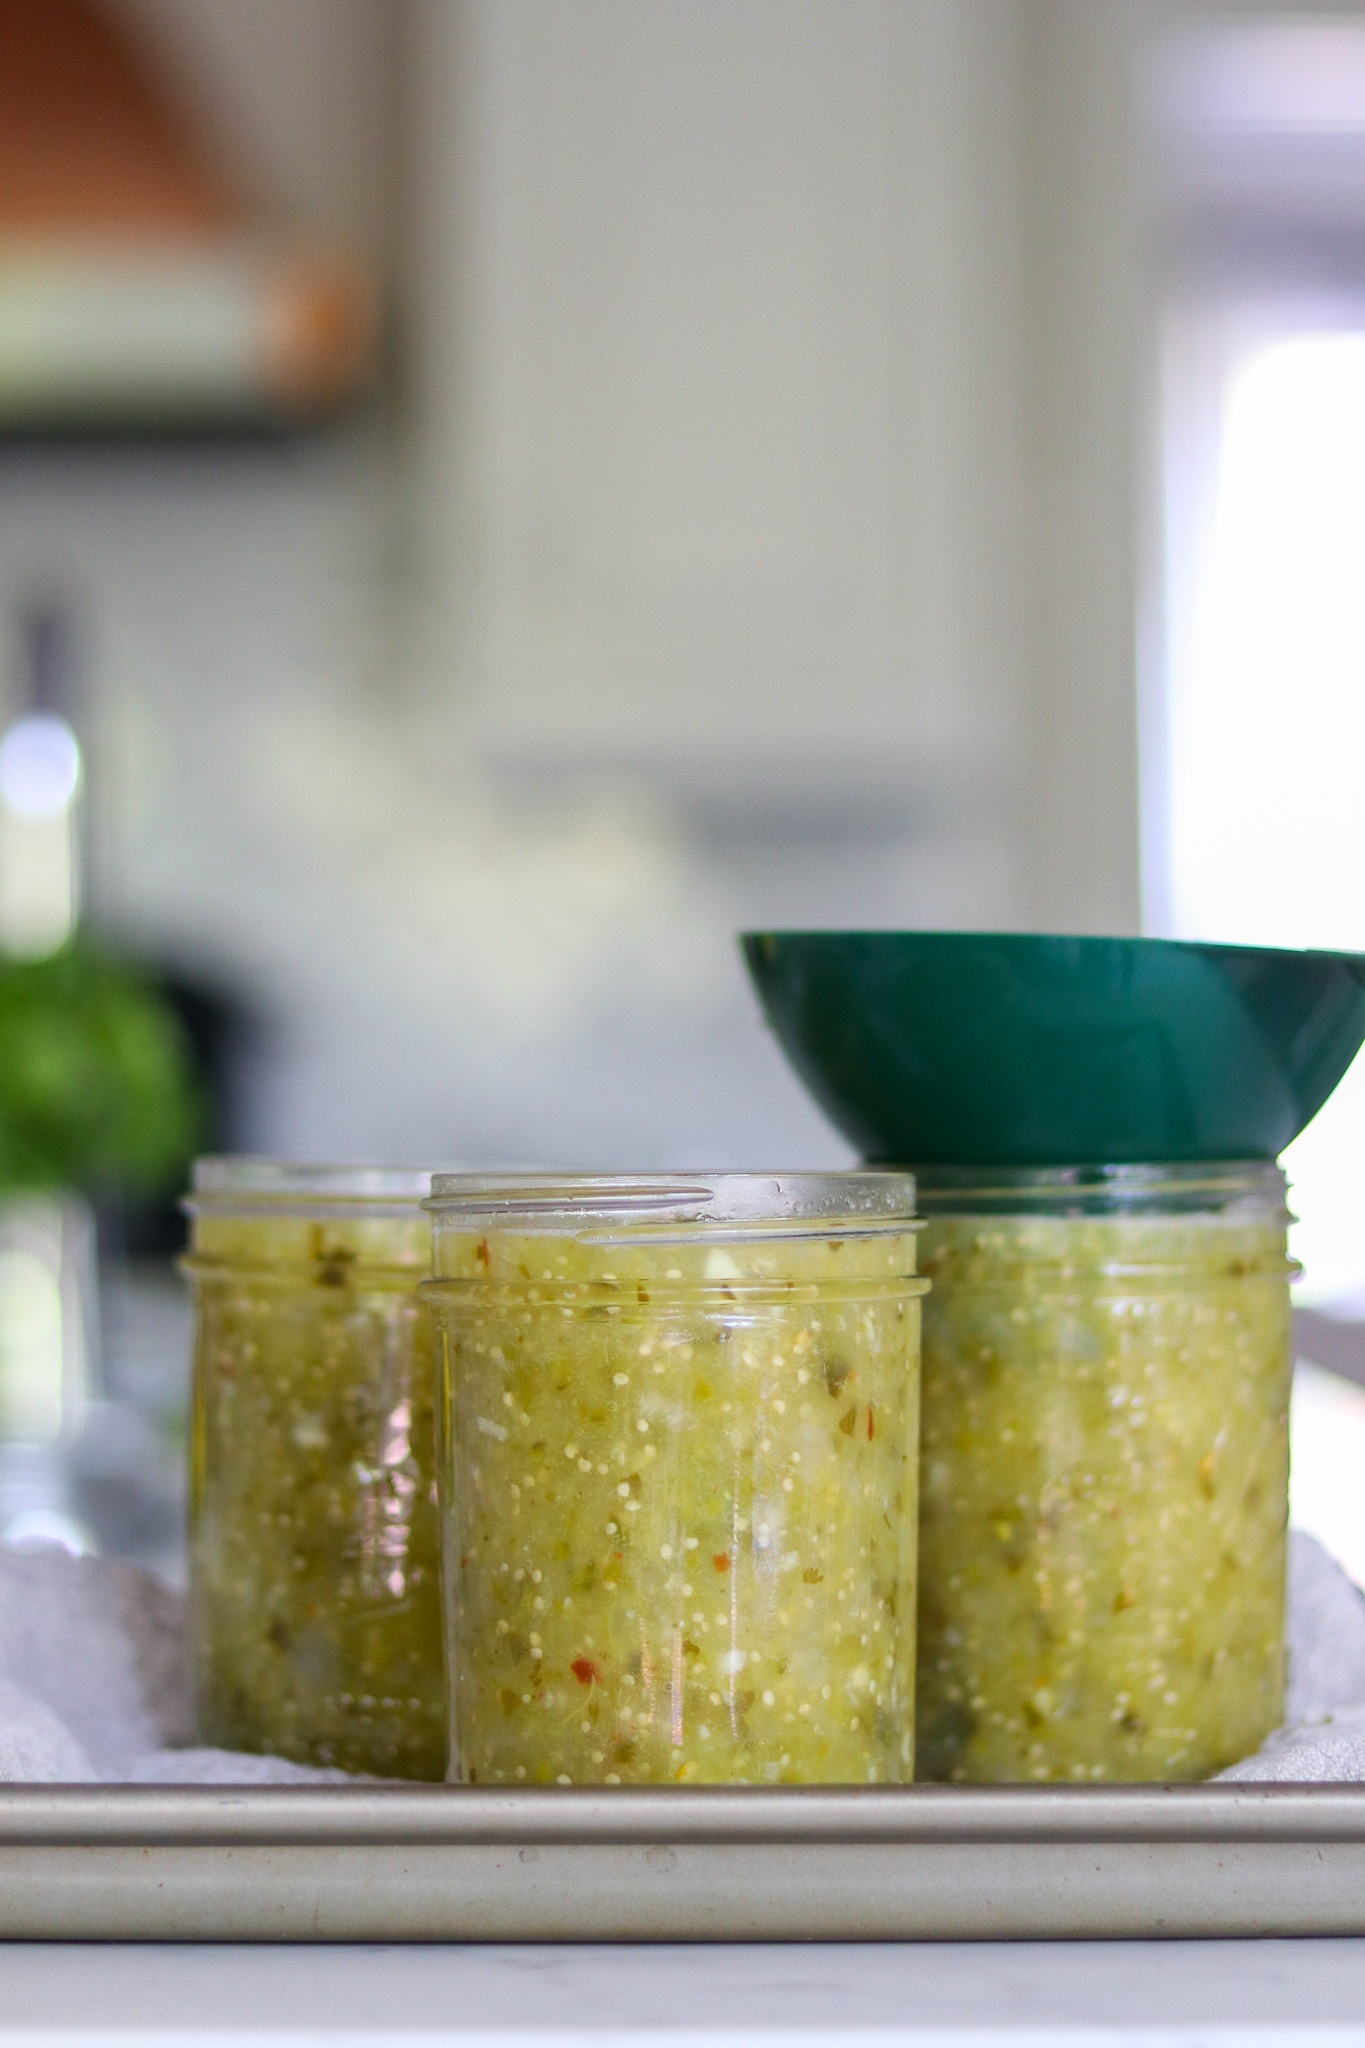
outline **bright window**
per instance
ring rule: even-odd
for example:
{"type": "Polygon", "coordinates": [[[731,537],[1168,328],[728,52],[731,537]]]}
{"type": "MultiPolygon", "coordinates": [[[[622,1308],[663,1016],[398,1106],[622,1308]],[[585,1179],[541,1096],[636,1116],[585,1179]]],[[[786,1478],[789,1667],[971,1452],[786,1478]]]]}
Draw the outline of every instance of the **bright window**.
{"type": "MultiPolygon", "coordinates": [[[[1223,320],[1216,343],[1187,326],[1176,338],[1168,375],[1169,682],[1165,708],[1165,899],[1152,922],[1178,936],[1272,944],[1365,949],[1365,323],[1287,326],[1282,313],[1275,334],[1223,320]],[[1201,399],[1216,433],[1190,434],[1201,399]]],[[[1299,1217],[1293,1247],[1307,1268],[1301,1299],[1333,1303],[1365,1292],[1365,1064],[1363,1059],[1286,1158],[1299,1217]]]]}

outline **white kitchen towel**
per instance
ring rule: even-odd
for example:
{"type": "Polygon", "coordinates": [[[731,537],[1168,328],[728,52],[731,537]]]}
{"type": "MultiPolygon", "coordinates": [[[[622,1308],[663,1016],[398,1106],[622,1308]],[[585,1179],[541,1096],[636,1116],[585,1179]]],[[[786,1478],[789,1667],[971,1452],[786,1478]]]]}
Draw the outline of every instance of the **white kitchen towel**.
{"type": "Polygon", "coordinates": [[[1365,1596],[1313,1537],[1291,1530],[1289,1548],[1288,1617],[1288,1676],[1285,1723],[1251,1756],[1220,1775],[1233,1781],[1365,1782],[1365,1596]]]}
{"type": "MultiPolygon", "coordinates": [[[[262,1784],[347,1782],[341,1770],[312,1769],[280,1759],[193,1746],[184,1600],[146,1572],[119,1561],[72,1557],[55,1548],[15,1549],[0,1545],[0,1782],[212,1783],[262,1784]]],[[[1291,1531],[1288,1611],[1289,1675],[1286,1722],[1257,1753],[1222,1775],[1237,1780],[1365,1782],[1365,1597],[1313,1538],[1291,1531]]]]}
{"type": "Polygon", "coordinates": [[[312,1769],[280,1759],[190,1747],[194,1737],[184,1598],[144,1570],[120,1561],[73,1557],[55,1546],[0,1547],[0,1782],[270,1783],[346,1782],[343,1771],[312,1769]]]}
{"type": "Polygon", "coordinates": [[[309,1767],[277,1757],[233,1752],[211,1748],[196,1747],[153,1751],[133,1760],[120,1775],[120,1782],[143,1784],[234,1784],[239,1785],[357,1783],[373,1783],[373,1779],[356,1777],[339,1769],[309,1767]]]}
{"type": "Polygon", "coordinates": [[[73,1557],[57,1547],[0,1547],[0,1680],[21,1688],[52,1713],[84,1752],[96,1778],[117,1778],[132,1760],[150,1750],[178,1746],[194,1740],[186,1641],[184,1600],[148,1572],[116,1560],[73,1557]]]}
{"type": "Polygon", "coordinates": [[[48,1707],[18,1686],[0,1679],[0,1782],[68,1782],[89,1780],[97,1776],[88,1757],[66,1727],[48,1707]]]}

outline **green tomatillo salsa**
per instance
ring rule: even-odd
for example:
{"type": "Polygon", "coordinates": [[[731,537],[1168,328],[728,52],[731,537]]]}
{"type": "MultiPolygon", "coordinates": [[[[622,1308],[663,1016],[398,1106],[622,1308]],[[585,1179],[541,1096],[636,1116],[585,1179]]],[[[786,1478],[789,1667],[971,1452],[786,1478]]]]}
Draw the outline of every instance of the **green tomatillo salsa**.
{"type": "Polygon", "coordinates": [[[983,1171],[978,1188],[922,1180],[924,1269],[932,1281],[924,1328],[918,1707],[920,1777],[961,1782],[1203,1779],[1253,1751],[1282,1718],[1290,1335],[1283,1179],[1274,1167],[1110,1169],[1119,1185],[1078,1191],[1041,1172],[1004,1191],[983,1171]]]}
{"type": "Polygon", "coordinates": [[[430,1267],[430,1228],[420,1206],[430,1176],[402,1171],[293,1170],[258,1161],[202,1161],[196,1173],[191,1257],[196,1313],[191,1489],[191,1610],[201,1737],[212,1744],[384,1776],[441,1779],[447,1763],[433,1428],[434,1369],[429,1318],[416,1290],[430,1267]]]}
{"type": "Polygon", "coordinates": [[[448,1632],[454,1702],[452,1750],[460,1776],[473,1783],[896,1782],[912,1776],[919,1311],[923,1282],[914,1278],[913,1183],[901,1175],[679,1177],[679,1182],[504,1183],[477,1196],[436,1181],[434,1302],[444,1358],[448,1632]]]}

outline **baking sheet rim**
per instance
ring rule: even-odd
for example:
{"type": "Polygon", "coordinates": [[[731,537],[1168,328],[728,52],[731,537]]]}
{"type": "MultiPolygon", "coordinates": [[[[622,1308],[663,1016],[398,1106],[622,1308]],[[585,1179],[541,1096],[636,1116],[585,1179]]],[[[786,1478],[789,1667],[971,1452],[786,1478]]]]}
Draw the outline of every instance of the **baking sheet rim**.
{"type": "Polygon", "coordinates": [[[1365,1785],[1136,1787],[677,1788],[251,1787],[0,1786],[0,1938],[213,1941],[607,1941],[942,1940],[1334,1934],[1365,1934],[1365,1785]]]}
{"type": "Polygon", "coordinates": [[[0,1844],[275,1844],[452,1844],[702,1842],[714,1844],[1110,1841],[1365,1841],[1365,1784],[1214,1783],[1201,1785],[1035,1786],[486,1788],[465,1786],[0,1785],[0,1844]]]}

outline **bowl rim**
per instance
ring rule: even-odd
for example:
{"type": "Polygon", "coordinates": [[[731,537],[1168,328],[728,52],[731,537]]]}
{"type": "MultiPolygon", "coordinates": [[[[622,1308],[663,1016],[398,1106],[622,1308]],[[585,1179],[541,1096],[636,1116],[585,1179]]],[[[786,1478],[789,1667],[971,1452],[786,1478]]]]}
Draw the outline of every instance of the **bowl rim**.
{"type": "Polygon", "coordinates": [[[1257,943],[1168,937],[1164,935],[1135,935],[922,927],[771,927],[747,929],[739,934],[742,943],[765,940],[793,941],[870,940],[980,943],[984,941],[999,945],[1061,944],[1071,946],[1149,949],[1228,956],[1250,955],[1271,960],[1307,960],[1365,964],[1365,950],[1269,946],[1257,943]]]}

